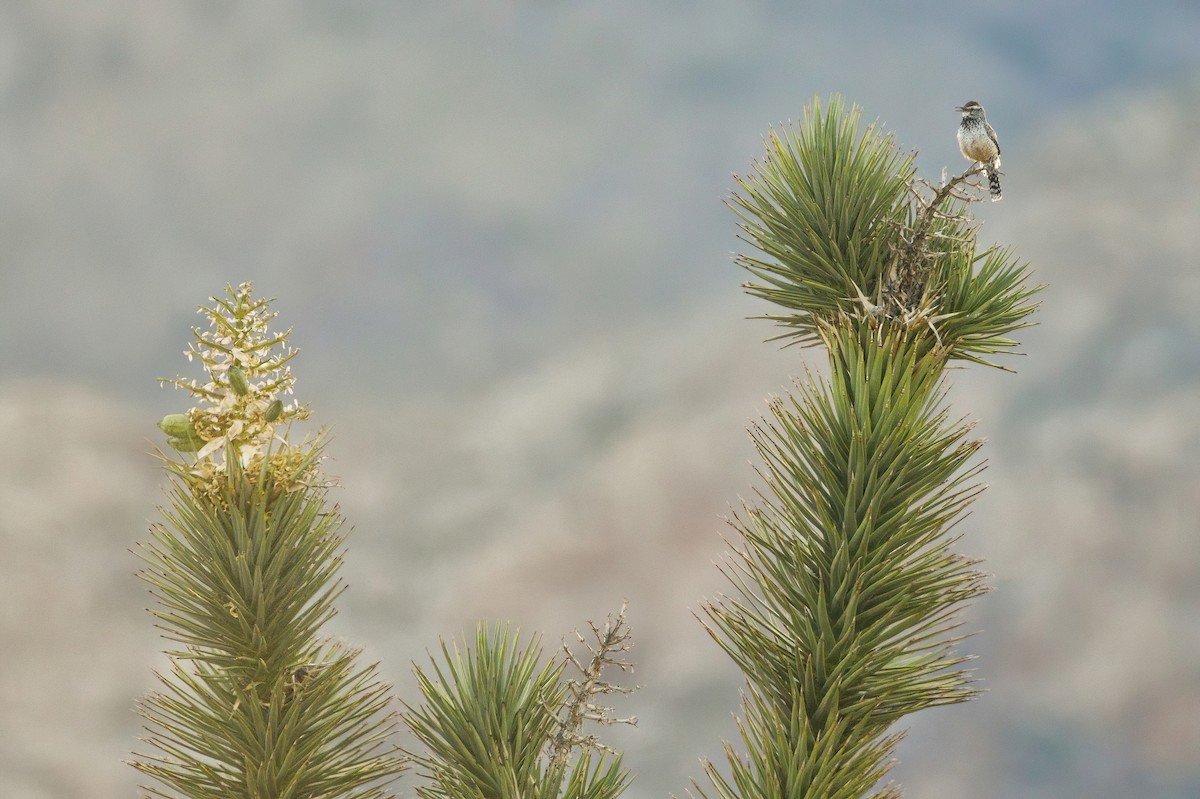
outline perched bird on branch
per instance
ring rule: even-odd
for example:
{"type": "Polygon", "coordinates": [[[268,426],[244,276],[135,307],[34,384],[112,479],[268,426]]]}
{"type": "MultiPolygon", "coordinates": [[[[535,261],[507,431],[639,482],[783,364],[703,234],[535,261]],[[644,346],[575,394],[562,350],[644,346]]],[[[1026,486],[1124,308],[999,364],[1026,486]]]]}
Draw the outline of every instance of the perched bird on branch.
{"type": "Polygon", "coordinates": [[[962,120],[958,130],[957,137],[961,152],[968,159],[979,163],[983,168],[988,180],[991,197],[993,202],[1003,198],[999,178],[1000,156],[1000,146],[995,131],[987,121],[984,109],[978,101],[972,100],[957,108],[962,114],[962,120]]]}

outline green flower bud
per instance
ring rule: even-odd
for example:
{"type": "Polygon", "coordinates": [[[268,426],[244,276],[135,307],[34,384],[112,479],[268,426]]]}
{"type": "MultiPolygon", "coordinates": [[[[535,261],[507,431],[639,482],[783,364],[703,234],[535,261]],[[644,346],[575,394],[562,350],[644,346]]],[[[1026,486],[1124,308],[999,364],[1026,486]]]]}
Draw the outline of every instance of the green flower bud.
{"type": "Polygon", "coordinates": [[[171,437],[167,440],[168,445],[180,452],[195,452],[202,448],[206,443],[203,439],[196,435],[184,437],[171,437]]]}
{"type": "Polygon", "coordinates": [[[275,422],[281,416],[284,405],[281,399],[275,399],[269,406],[265,414],[265,422],[270,423],[275,422]]]}
{"type": "Polygon", "coordinates": [[[157,426],[170,437],[183,438],[195,436],[196,431],[187,415],[178,413],[168,415],[158,422],[157,426]]]}
{"type": "Polygon", "coordinates": [[[249,392],[249,385],[245,373],[238,366],[233,366],[228,369],[227,377],[231,388],[237,396],[246,396],[249,392]]]}

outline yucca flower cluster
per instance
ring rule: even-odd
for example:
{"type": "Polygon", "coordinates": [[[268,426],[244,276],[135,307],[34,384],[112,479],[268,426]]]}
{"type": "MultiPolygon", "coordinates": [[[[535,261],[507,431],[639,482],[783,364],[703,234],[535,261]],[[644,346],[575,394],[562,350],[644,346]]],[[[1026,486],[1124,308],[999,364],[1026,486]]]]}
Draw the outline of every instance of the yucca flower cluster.
{"type": "Polygon", "coordinates": [[[193,327],[194,340],[184,352],[189,361],[200,360],[208,380],[181,377],[160,379],[160,383],[187,390],[198,403],[185,412],[166,415],[157,425],[168,437],[167,444],[180,453],[195,453],[195,461],[180,471],[197,480],[212,479],[224,471],[226,458],[217,457],[222,451],[253,475],[267,458],[276,483],[288,484],[305,477],[301,473],[312,468],[311,458],[290,448],[285,437],[276,433],[277,428],[312,416],[309,408],[295,400],[285,401],[293,392],[294,377],[288,363],[299,351],[288,344],[291,329],[276,334],[268,328],[277,313],[269,309],[273,299],[252,297],[253,282],[243,282],[236,288],[226,285],[226,296],[210,297],[210,305],[199,307],[198,312],[208,318],[208,328],[193,327]]]}
{"type": "Polygon", "coordinates": [[[209,318],[208,330],[193,327],[195,339],[184,353],[189,361],[199,359],[209,378],[204,384],[193,378],[164,378],[159,382],[187,390],[201,403],[184,413],[169,414],[158,425],[168,436],[168,444],[180,452],[195,452],[197,460],[204,460],[225,447],[237,454],[244,467],[257,455],[261,455],[272,441],[277,426],[311,416],[311,411],[294,400],[285,405],[283,397],[293,394],[294,378],[287,363],[299,352],[287,343],[292,330],[272,334],[267,326],[278,314],[268,309],[272,299],[252,299],[252,282],[244,282],[235,289],[227,285],[228,298],[210,297],[211,307],[200,306],[198,312],[209,318]]]}

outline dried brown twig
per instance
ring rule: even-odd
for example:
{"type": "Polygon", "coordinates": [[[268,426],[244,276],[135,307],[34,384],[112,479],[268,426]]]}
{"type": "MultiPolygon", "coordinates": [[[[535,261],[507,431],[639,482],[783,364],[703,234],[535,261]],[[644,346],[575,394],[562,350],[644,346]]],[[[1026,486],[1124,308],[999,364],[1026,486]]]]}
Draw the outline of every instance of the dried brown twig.
{"type": "Polygon", "coordinates": [[[927,245],[930,238],[962,239],[932,229],[936,220],[956,221],[968,226],[973,220],[968,215],[944,211],[947,201],[953,199],[968,203],[980,200],[978,196],[964,192],[962,187],[981,188],[972,178],[985,172],[983,165],[976,165],[938,186],[920,178],[908,188],[920,209],[913,226],[901,225],[901,243],[893,248],[893,258],[881,290],[878,304],[872,304],[859,292],[858,300],[869,315],[901,319],[908,323],[920,321],[930,326],[936,338],[940,339],[934,324],[939,318],[930,314],[930,298],[926,296],[930,262],[934,254],[927,245]]]}
{"type": "Polygon", "coordinates": [[[567,662],[580,672],[581,678],[568,680],[568,687],[571,697],[563,708],[559,731],[553,740],[550,753],[552,765],[559,766],[565,765],[572,749],[586,748],[609,752],[613,751],[592,735],[583,735],[581,731],[585,720],[607,725],[616,724],[637,725],[637,716],[622,718],[614,716],[614,709],[594,701],[597,697],[608,694],[633,692],[638,686],[627,687],[603,680],[602,675],[606,667],[614,667],[623,672],[632,672],[633,665],[623,657],[631,648],[631,635],[626,622],[627,603],[623,603],[616,616],[610,615],[602,628],[590,621],[591,641],[575,630],[576,639],[591,653],[584,663],[577,657],[565,640],[562,646],[567,662]]]}

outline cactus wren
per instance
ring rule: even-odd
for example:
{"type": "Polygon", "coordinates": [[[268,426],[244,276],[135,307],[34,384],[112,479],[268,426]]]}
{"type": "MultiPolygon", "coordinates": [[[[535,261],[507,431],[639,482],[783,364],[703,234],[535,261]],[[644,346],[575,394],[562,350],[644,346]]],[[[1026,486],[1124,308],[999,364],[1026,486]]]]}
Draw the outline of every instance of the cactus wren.
{"type": "Polygon", "coordinates": [[[1000,146],[995,132],[991,125],[987,122],[984,109],[977,101],[972,100],[957,108],[962,114],[962,120],[957,133],[958,142],[963,156],[970,160],[977,162],[983,167],[988,180],[992,202],[1002,199],[1002,195],[998,170],[1000,166],[1000,146]]]}

